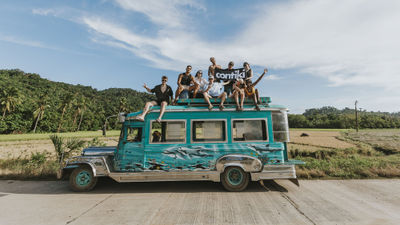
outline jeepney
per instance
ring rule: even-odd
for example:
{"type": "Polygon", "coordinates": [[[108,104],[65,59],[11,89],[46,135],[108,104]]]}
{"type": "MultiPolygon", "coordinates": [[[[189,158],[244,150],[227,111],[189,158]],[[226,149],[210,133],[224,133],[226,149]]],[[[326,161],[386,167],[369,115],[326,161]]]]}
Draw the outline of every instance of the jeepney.
{"type": "MultiPolygon", "coordinates": [[[[304,164],[300,161],[288,159],[287,144],[289,140],[289,133],[287,115],[287,108],[277,105],[271,105],[270,97],[262,97],[259,111],[255,110],[252,103],[246,101],[243,111],[236,111],[232,100],[228,99],[225,110],[221,111],[216,107],[209,111],[203,99],[193,99],[179,100],[177,106],[167,106],[163,119],[161,123],[156,122],[159,112],[159,107],[154,107],[143,122],[134,119],[140,112],[120,114],[119,119],[122,125],[118,146],[114,147],[91,147],[83,150],[82,155],[70,158],[62,170],[63,174],[68,175],[71,189],[75,191],[88,191],[94,188],[98,178],[107,176],[118,182],[188,181],[208,181],[221,182],[224,188],[229,191],[241,191],[245,190],[249,182],[270,179],[288,179],[298,184],[295,169],[295,164],[304,164]]],[[[214,104],[220,100],[213,99],[214,104]]]]}

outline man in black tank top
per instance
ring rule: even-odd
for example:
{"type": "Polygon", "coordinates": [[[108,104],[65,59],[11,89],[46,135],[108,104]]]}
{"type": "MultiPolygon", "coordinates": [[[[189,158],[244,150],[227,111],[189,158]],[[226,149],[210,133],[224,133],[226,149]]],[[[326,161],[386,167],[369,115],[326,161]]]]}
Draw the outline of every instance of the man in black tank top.
{"type": "Polygon", "coordinates": [[[182,91],[187,90],[188,92],[192,92],[192,90],[195,94],[198,92],[199,88],[199,84],[198,84],[194,81],[193,77],[190,73],[192,69],[192,66],[190,65],[189,64],[186,68],[186,72],[184,73],[179,74],[177,83],[178,85],[178,87],[175,93],[175,97],[174,102],[176,102],[178,98],[182,91]]]}

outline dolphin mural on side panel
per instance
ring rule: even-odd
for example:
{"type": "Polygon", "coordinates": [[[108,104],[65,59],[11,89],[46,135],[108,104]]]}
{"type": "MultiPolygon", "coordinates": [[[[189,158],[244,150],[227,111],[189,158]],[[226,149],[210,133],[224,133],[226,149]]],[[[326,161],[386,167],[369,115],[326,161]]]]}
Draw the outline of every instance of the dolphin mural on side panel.
{"type": "Polygon", "coordinates": [[[200,146],[193,146],[192,148],[182,147],[172,147],[165,150],[164,150],[162,154],[177,159],[189,159],[196,158],[211,157],[215,154],[213,154],[214,150],[205,148],[206,147],[200,146]]]}
{"type": "Polygon", "coordinates": [[[261,144],[248,144],[247,147],[256,152],[259,154],[260,154],[264,152],[268,153],[274,151],[278,151],[282,150],[281,148],[277,147],[269,147],[269,144],[265,145],[261,144]]]}

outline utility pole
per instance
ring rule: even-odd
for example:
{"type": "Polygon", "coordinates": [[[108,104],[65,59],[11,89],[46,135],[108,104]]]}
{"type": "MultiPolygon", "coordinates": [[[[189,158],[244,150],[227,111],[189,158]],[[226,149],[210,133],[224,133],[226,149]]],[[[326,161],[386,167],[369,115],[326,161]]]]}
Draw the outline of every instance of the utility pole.
{"type": "Polygon", "coordinates": [[[358,114],[357,105],[358,101],[356,99],[355,104],[355,111],[356,125],[356,131],[358,132],[359,131],[358,120],[358,114]]]}

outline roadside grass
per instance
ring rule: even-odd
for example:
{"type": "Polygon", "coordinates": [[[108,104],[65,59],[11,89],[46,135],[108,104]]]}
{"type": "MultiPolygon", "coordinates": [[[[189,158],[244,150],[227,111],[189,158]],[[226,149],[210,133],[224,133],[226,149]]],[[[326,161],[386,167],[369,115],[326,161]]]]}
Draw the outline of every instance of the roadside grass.
{"type": "Polygon", "coordinates": [[[358,133],[350,130],[341,132],[337,139],[351,144],[355,147],[345,148],[332,148],[310,144],[302,144],[296,143],[289,147],[289,157],[304,161],[306,164],[297,167],[297,176],[300,178],[311,179],[315,178],[330,179],[351,179],[374,178],[396,178],[400,177],[400,129],[381,129],[379,130],[363,130],[358,133]]]}
{"type": "Polygon", "coordinates": [[[49,157],[48,151],[43,153],[32,153],[30,157],[19,158],[15,159],[0,159],[0,177],[3,179],[52,179],[56,178],[56,175],[59,168],[59,164],[53,157],[49,157]]]}
{"type": "MultiPolygon", "coordinates": [[[[18,134],[6,134],[0,135],[0,142],[9,141],[22,141],[37,140],[50,139],[49,136],[53,134],[56,134],[62,137],[69,138],[87,138],[102,137],[102,131],[80,131],[78,132],[54,133],[40,133],[18,134]]],[[[111,130],[106,133],[108,137],[117,136],[119,136],[120,132],[120,130],[111,130]]]]}

